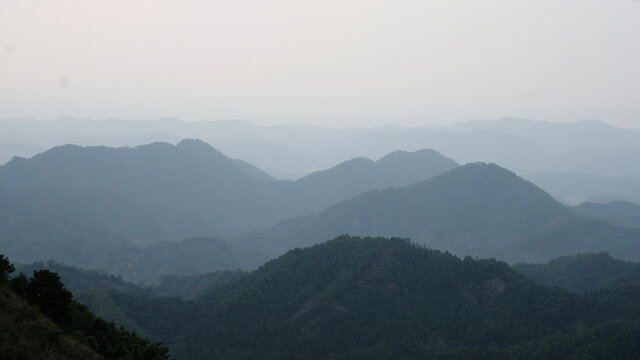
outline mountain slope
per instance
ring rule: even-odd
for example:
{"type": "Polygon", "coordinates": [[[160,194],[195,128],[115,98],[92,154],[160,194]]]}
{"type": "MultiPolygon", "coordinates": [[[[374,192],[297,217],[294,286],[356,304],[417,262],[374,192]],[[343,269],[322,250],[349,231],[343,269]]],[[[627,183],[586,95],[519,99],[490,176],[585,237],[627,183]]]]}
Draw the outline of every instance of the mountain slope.
{"type": "Polygon", "coordinates": [[[0,356],[4,359],[33,359],[37,358],[60,359],[104,359],[100,355],[78,340],[63,334],[62,330],[49,319],[16,295],[7,288],[0,286],[0,326],[3,330],[0,335],[0,356]]]}
{"type": "Polygon", "coordinates": [[[152,343],[97,317],[80,304],[73,300],[73,294],[64,288],[57,273],[46,270],[34,271],[32,277],[28,279],[23,273],[10,279],[8,275],[16,269],[4,256],[0,254],[0,324],[2,328],[0,335],[0,358],[9,359],[168,359],[168,349],[152,343]]]}
{"type": "Polygon", "coordinates": [[[158,281],[162,275],[168,275],[187,276],[222,270],[248,270],[255,269],[269,258],[258,251],[242,248],[216,238],[198,237],[186,239],[178,242],[165,241],[154,243],[142,248],[138,248],[127,251],[114,251],[104,256],[95,266],[111,273],[123,276],[127,281],[149,283],[158,281]]]}
{"type": "Polygon", "coordinates": [[[247,163],[229,158],[205,143],[195,140],[184,140],[175,146],[163,142],[130,148],[84,147],[69,145],[57,147],[27,160],[16,158],[0,168],[0,189],[40,215],[67,218],[129,239],[140,245],[161,240],[178,240],[194,236],[227,234],[265,228],[285,219],[321,210],[327,206],[375,188],[404,185],[426,179],[456,166],[455,162],[431,150],[424,150],[412,153],[395,152],[375,162],[363,159],[353,160],[329,170],[318,172],[296,182],[276,181],[267,174],[247,163]],[[364,162],[372,166],[352,166],[364,162]]]}
{"type": "Polygon", "coordinates": [[[596,203],[586,202],[572,208],[573,211],[585,217],[606,221],[619,226],[640,228],[640,205],[624,201],[616,201],[604,204],[596,203]]]}
{"type": "MultiPolygon", "coordinates": [[[[28,160],[15,159],[0,168],[0,184],[5,190],[19,193],[33,189],[44,188],[50,191],[58,188],[69,189],[85,188],[103,191],[124,199],[143,213],[154,218],[158,223],[162,224],[165,235],[162,239],[179,239],[189,236],[226,233],[249,229],[238,220],[258,215],[254,209],[260,196],[256,192],[256,184],[271,180],[268,175],[249,165],[229,158],[203,142],[192,140],[185,140],[174,146],[162,142],[133,148],[80,147],[69,145],[54,148],[28,160]]],[[[149,234],[148,243],[155,234],[149,234]]]]}
{"type": "MultiPolygon", "coordinates": [[[[322,210],[329,205],[377,187],[401,185],[431,177],[455,166],[455,162],[431,150],[424,150],[412,153],[397,151],[377,161],[358,159],[329,170],[318,172],[298,181],[277,181],[252,165],[228,158],[207,144],[196,140],[185,140],[176,145],[157,143],[131,148],[84,147],[70,145],[57,147],[29,159],[15,159],[0,169],[0,245],[8,255],[23,263],[51,259],[73,265],[91,268],[101,268],[134,281],[151,281],[163,274],[158,271],[176,271],[183,275],[224,269],[216,265],[190,264],[183,256],[180,262],[171,254],[186,254],[199,255],[192,242],[178,242],[165,247],[149,245],[170,240],[180,240],[200,236],[212,236],[267,228],[285,219],[322,210]],[[366,167],[352,165],[366,162],[366,167]]],[[[264,258],[249,251],[230,250],[228,244],[212,241],[202,249],[202,255],[232,268],[252,269],[264,258]]]]}
{"type": "Polygon", "coordinates": [[[306,249],[295,249],[243,277],[192,301],[160,298],[142,300],[125,294],[113,294],[113,300],[131,317],[172,348],[177,359],[282,359],[362,359],[433,358],[540,359],[545,357],[533,356],[528,350],[555,348],[563,354],[579,353],[583,346],[602,350],[601,354],[636,354],[637,350],[632,346],[639,337],[629,330],[637,328],[636,322],[605,324],[589,328],[601,322],[635,318],[640,315],[640,287],[630,287],[589,296],[580,296],[560,289],[539,285],[510,268],[507,264],[493,260],[460,259],[452,255],[414,245],[405,240],[344,236],[306,249]],[[602,336],[597,329],[609,329],[609,334],[619,334],[625,338],[602,336]],[[615,343],[619,352],[611,352],[610,346],[615,343]]]}
{"type": "Polygon", "coordinates": [[[640,259],[639,230],[616,227],[607,223],[580,218],[539,188],[508,171],[495,165],[481,164],[468,164],[426,181],[401,188],[370,192],[336,205],[318,214],[286,221],[262,233],[246,235],[236,241],[276,255],[294,247],[310,245],[341,234],[392,236],[405,237],[434,248],[450,251],[456,254],[483,257],[493,257],[512,262],[534,262],[548,260],[558,256],[590,251],[609,251],[615,256],[627,259],[640,259]]]}
{"type": "Polygon", "coordinates": [[[364,158],[358,158],[347,161],[327,170],[314,172],[294,182],[294,191],[300,194],[305,203],[314,206],[300,211],[299,214],[321,209],[370,190],[404,186],[428,179],[459,166],[456,162],[430,149],[424,149],[415,152],[397,151],[388,154],[376,161],[364,158]]]}
{"type": "Polygon", "coordinates": [[[544,264],[517,264],[512,267],[539,283],[550,286],[558,286],[576,292],[583,292],[614,288],[631,283],[640,283],[640,264],[616,259],[604,252],[599,254],[592,253],[561,257],[544,264]]]}

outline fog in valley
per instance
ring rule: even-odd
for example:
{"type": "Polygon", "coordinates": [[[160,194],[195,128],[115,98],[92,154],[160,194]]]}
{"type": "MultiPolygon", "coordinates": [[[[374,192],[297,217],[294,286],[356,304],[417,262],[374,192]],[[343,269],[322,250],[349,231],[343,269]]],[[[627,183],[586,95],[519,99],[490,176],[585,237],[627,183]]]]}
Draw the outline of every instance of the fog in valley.
{"type": "Polygon", "coordinates": [[[0,329],[0,358],[129,359],[637,359],[640,355],[640,148],[640,4],[636,1],[363,1],[299,0],[251,1],[8,1],[0,2],[0,329]]]}

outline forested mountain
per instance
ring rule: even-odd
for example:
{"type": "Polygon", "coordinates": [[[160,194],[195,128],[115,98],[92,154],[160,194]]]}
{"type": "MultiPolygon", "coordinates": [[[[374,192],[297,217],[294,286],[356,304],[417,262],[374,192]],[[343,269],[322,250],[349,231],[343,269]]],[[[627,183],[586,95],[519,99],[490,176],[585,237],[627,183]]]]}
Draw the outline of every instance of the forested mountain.
{"type": "Polygon", "coordinates": [[[615,288],[631,283],[640,283],[640,264],[636,262],[629,262],[613,258],[606,252],[573,255],[561,257],[542,264],[517,264],[512,267],[542,284],[561,287],[572,291],[583,292],[615,288]]]}
{"type": "Polygon", "coordinates": [[[640,260],[640,230],[620,228],[605,222],[581,218],[535,185],[496,165],[478,163],[462,166],[426,181],[400,188],[369,192],[331,207],[321,213],[285,221],[263,233],[246,235],[237,239],[239,243],[277,255],[297,246],[307,246],[341,234],[393,236],[405,237],[437,249],[450,251],[456,254],[483,257],[493,257],[511,262],[532,262],[545,261],[559,256],[592,251],[607,251],[618,258],[640,260]]]}
{"type": "Polygon", "coordinates": [[[28,278],[23,274],[10,279],[9,276],[15,269],[4,256],[0,254],[0,328],[0,358],[7,359],[168,359],[167,348],[149,342],[126,330],[120,329],[89,312],[86,307],[73,300],[72,293],[65,289],[57,273],[46,270],[35,270],[32,277],[28,278]]]}
{"type": "Polygon", "coordinates": [[[214,289],[208,294],[191,301],[166,298],[141,297],[124,293],[111,292],[109,301],[158,340],[168,345],[176,359],[282,359],[324,359],[417,358],[451,359],[468,358],[491,359],[555,359],[590,356],[601,358],[632,358],[639,355],[637,322],[619,322],[640,317],[640,285],[583,296],[556,288],[539,285],[502,263],[494,260],[461,259],[449,254],[417,246],[401,239],[361,238],[344,236],[306,249],[295,249],[252,272],[214,289]]]}
{"type": "Polygon", "coordinates": [[[608,203],[596,203],[586,202],[572,208],[577,213],[585,217],[607,221],[616,225],[628,227],[640,228],[640,205],[624,201],[616,201],[608,203]]]}
{"type": "Polygon", "coordinates": [[[122,277],[107,273],[103,270],[89,269],[84,269],[50,260],[48,261],[41,261],[30,264],[15,264],[16,273],[32,274],[33,272],[41,270],[46,270],[57,273],[64,284],[65,288],[75,294],[91,289],[112,290],[117,292],[138,293],[150,293],[150,290],[138,286],[122,279],[122,277]]]}

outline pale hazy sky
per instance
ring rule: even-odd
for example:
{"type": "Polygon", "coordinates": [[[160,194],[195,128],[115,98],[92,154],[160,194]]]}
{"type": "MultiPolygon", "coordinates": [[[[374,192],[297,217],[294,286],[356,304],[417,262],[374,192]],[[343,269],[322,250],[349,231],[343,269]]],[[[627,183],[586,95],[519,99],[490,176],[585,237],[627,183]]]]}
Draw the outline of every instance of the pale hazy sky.
{"type": "Polygon", "coordinates": [[[185,120],[241,119],[260,124],[297,123],[340,126],[447,124],[464,120],[517,116],[549,121],[597,119],[628,127],[640,127],[640,2],[627,0],[224,0],[0,0],[0,118],[34,118],[48,120],[63,116],[95,118],[143,118],[176,117],[185,120]]]}

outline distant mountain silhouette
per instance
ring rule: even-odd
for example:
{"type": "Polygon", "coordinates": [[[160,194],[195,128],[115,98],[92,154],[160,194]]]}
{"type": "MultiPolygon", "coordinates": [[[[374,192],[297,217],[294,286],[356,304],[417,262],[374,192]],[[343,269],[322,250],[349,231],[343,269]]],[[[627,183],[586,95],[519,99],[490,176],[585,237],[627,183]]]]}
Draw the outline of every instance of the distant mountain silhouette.
{"type": "Polygon", "coordinates": [[[364,158],[358,158],[347,161],[327,170],[315,172],[298,180],[293,183],[294,190],[302,201],[300,213],[321,210],[328,206],[370,190],[404,186],[425,180],[457,167],[457,163],[433,150],[425,149],[413,152],[395,151],[375,161],[364,158]]]}
{"type": "Polygon", "coordinates": [[[640,205],[624,201],[616,201],[604,204],[598,203],[586,202],[572,208],[576,213],[589,218],[603,220],[619,226],[640,228],[640,205]]]}
{"type": "MultiPolygon", "coordinates": [[[[121,257],[114,263],[121,264],[121,259],[147,257],[154,247],[142,247],[159,241],[178,240],[199,236],[211,236],[244,232],[254,229],[265,229],[285,219],[319,211],[335,203],[376,188],[404,185],[426,179],[457,166],[455,162],[431,150],[424,150],[412,153],[397,151],[377,161],[361,159],[346,162],[336,168],[315,173],[297,181],[278,181],[252,165],[227,157],[206,143],[196,140],[185,140],[176,145],[157,143],[131,148],[85,147],[70,145],[57,147],[29,159],[16,158],[0,168],[0,213],[7,213],[0,220],[0,243],[9,255],[21,262],[54,259],[68,264],[86,267],[103,267],[117,274],[124,274],[125,265],[113,267],[105,260],[111,256],[121,257]]],[[[162,274],[142,269],[135,271],[137,281],[162,274]]],[[[212,271],[220,268],[195,266],[200,271],[212,271]]],[[[247,263],[228,262],[229,266],[248,267],[247,263]]],[[[158,264],[171,265],[167,258],[158,258],[158,264]]],[[[185,241],[174,246],[188,246],[185,241]]]]}
{"type": "Polygon", "coordinates": [[[548,260],[559,256],[590,251],[609,251],[615,256],[627,259],[640,259],[640,230],[620,228],[603,222],[581,218],[533,184],[496,165],[484,164],[468,164],[428,180],[401,188],[369,192],[333,206],[318,214],[285,221],[263,233],[250,234],[239,238],[238,242],[276,255],[294,247],[307,246],[341,234],[392,236],[405,237],[434,248],[450,251],[456,254],[483,257],[494,257],[511,262],[535,262],[548,260]]]}
{"type": "Polygon", "coordinates": [[[543,173],[528,174],[523,177],[534,183],[560,200],[575,204],[601,197],[621,199],[640,199],[640,183],[637,178],[617,176],[603,176],[590,174],[570,172],[547,172],[543,173]]]}
{"type": "Polygon", "coordinates": [[[549,152],[557,152],[592,149],[608,149],[623,146],[640,146],[640,134],[630,130],[618,127],[596,120],[585,120],[571,123],[538,121],[520,118],[506,117],[500,119],[484,121],[473,121],[461,122],[448,128],[457,131],[491,131],[516,136],[530,140],[549,152]]]}
{"type": "Polygon", "coordinates": [[[196,275],[220,270],[255,269],[264,263],[269,258],[257,251],[240,248],[222,240],[204,237],[199,237],[176,241],[166,241],[154,243],[142,248],[128,249],[121,251],[112,251],[101,258],[94,266],[103,269],[107,272],[122,276],[129,281],[147,283],[158,281],[162,275],[168,274],[180,276],[196,275]]]}
{"type": "MultiPolygon", "coordinates": [[[[241,161],[230,159],[203,142],[192,140],[185,140],[174,146],[164,143],[158,143],[132,148],[81,147],[69,145],[54,148],[27,160],[17,158],[0,168],[0,186],[15,192],[28,192],[38,188],[53,192],[58,188],[67,189],[90,189],[103,191],[125,200],[161,225],[166,236],[158,236],[157,232],[149,234],[147,239],[140,239],[139,243],[147,243],[159,239],[180,239],[185,233],[190,235],[230,233],[246,228],[241,225],[242,219],[258,215],[259,195],[255,192],[259,182],[272,180],[267,174],[241,161]]],[[[84,206],[88,206],[94,202],[86,200],[84,206]]],[[[105,206],[100,203],[94,203],[95,207],[105,206]]],[[[113,209],[114,213],[123,210],[113,209]]]]}

